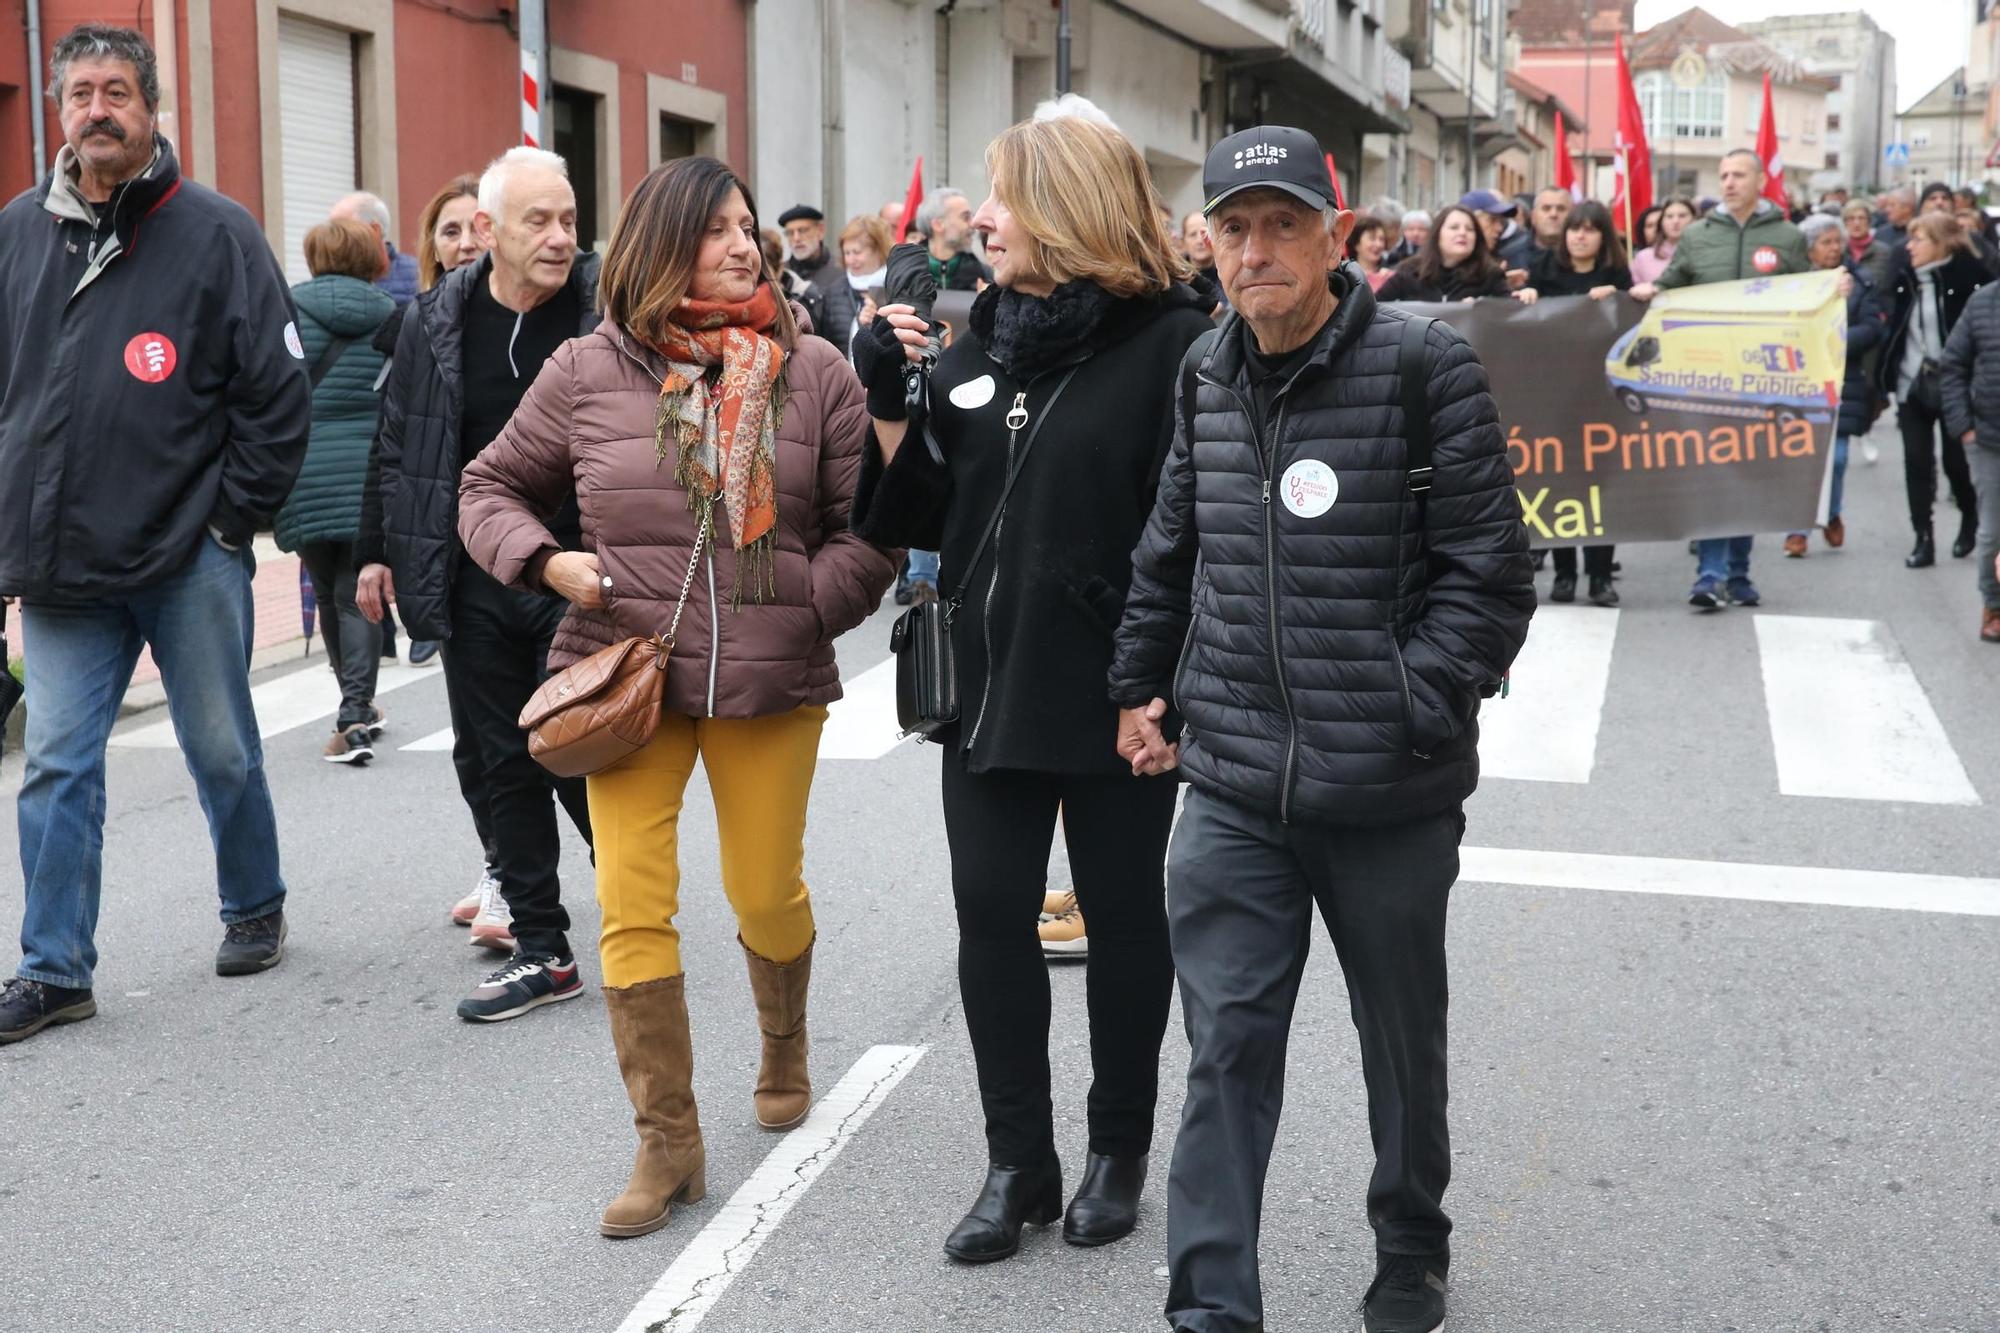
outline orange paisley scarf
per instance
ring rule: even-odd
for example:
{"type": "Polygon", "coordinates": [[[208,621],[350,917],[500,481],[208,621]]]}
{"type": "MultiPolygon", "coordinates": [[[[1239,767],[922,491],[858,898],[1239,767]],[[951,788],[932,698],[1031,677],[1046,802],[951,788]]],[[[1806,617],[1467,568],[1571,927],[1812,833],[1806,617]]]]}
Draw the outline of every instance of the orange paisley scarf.
{"type": "Polygon", "coordinates": [[[665,340],[651,345],[670,365],[661,387],[655,447],[662,462],[673,449],[676,479],[688,490],[690,508],[710,521],[710,530],[720,532],[719,519],[726,516],[739,561],[735,600],[740,606],[746,563],[757,601],[774,592],[773,562],[776,523],[775,444],[785,393],[786,351],[771,334],[777,319],[777,299],[767,281],[744,303],[683,300],[674,312],[665,340]],[[719,498],[724,514],[713,512],[719,498]]]}

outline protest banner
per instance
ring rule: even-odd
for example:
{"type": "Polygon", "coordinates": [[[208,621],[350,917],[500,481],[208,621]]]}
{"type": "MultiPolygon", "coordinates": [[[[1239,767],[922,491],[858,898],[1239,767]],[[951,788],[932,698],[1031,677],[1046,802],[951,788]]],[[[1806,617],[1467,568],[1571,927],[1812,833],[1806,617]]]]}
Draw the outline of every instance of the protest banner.
{"type": "Polygon", "coordinates": [[[1502,300],[1405,307],[1448,322],[1465,334],[1487,369],[1532,545],[1539,547],[1740,535],[1808,529],[1822,513],[1845,361],[1845,304],[1832,271],[1662,291],[1647,305],[1621,295],[1596,302],[1587,297],[1550,298],[1529,306],[1502,300]]]}

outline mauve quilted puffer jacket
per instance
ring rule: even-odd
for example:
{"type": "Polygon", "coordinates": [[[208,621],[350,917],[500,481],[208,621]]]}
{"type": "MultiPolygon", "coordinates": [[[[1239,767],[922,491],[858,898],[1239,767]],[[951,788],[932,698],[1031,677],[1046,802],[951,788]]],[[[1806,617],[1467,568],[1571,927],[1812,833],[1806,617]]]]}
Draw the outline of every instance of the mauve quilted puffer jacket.
{"type": "MultiPolygon", "coordinates": [[[[622,639],[666,630],[685,577],[698,523],[671,462],[656,458],[655,427],[664,361],[607,319],[593,334],[567,343],[549,360],[505,430],[464,470],[458,531],[471,558],[505,584],[528,588],[557,543],[542,522],[574,487],[581,513],[583,542],[613,581],[613,598],[602,612],[572,608],[555,636],[548,666],[554,671],[622,639]]],[[[665,707],[685,715],[741,718],[777,714],[842,696],[832,640],[874,612],[900,564],[900,553],[881,550],[849,532],[849,510],[864,447],[873,447],[862,387],[839,351],[822,339],[801,337],[787,361],[788,392],[776,441],[778,505],[775,593],[758,600],[747,580],[740,598],[734,596],[738,562],[722,505],[717,504],[717,534],[697,569],[668,670],[665,707]]]]}

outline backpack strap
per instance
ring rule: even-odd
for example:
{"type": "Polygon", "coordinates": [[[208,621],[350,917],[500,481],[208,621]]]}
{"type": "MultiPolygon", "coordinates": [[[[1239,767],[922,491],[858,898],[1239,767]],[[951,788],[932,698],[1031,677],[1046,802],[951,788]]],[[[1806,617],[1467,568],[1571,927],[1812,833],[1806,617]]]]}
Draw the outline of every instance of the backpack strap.
{"type": "Polygon", "coordinates": [[[1180,377],[1180,405],[1184,439],[1191,449],[1193,444],[1198,370],[1212,352],[1220,333],[1219,328],[1202,333],[1189,347],[1183,358],[1180,377]]]}
{"type": "Polygon", "coordinates": [[[316,390],[341,356],[355,340],[351,337],[333,336],[329,341],[309,373],[310,387],[316,390]]]}
{"type": "Polygon", "coordinates": [[[1433,442],[1424,361],[1427,333],[1435,318],[1414,316],[1405,320],[1401,336],[1399,362],[1400,399],[1403,415],[1409,490],[1418,497],[1420,507],[1431,486],[1433,442]]]}

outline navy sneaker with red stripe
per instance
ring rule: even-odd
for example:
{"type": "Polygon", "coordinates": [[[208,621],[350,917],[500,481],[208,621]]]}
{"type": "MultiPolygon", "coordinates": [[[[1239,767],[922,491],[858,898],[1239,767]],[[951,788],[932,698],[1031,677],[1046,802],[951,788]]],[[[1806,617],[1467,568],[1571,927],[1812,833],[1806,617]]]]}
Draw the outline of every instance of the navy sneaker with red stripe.
{"type": "Polygon", "coordinates": [[[536,1007],[573,998],[583,993],[579,971],[573,958],[559,958],[548,955],[517,953],[457,1005],[457,1014],[466,1021],[496,1022],[521,1016],[536,1007]]]}

